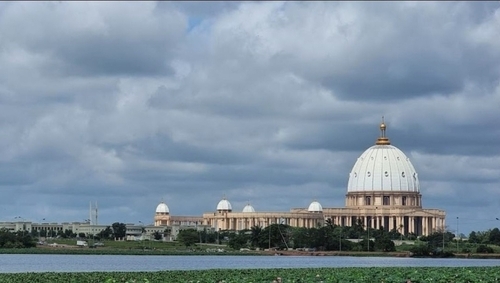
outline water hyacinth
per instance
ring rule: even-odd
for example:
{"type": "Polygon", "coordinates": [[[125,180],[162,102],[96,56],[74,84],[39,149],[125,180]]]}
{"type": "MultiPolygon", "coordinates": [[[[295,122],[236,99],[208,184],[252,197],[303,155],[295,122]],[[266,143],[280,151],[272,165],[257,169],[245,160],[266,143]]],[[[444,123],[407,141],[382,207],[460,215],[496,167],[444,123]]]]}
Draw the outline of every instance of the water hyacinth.
{"type": "Polygon", "coordinates": [[[43,273],[6,273],[0,274],[0,282],[4,283],[23,282],[34,282],[47,283],[58,282],[129,283],[183,282],[190,283],[291,283],[377,283],[400,283],[404,282],[419,283],[433,282],[456,283],[500,282],[500,267],[396,267],[350,268],[311,268],[289,269],[223,269],[188,271],[131,272],[86,272],[64,273],[49,272],[43,273]]]}

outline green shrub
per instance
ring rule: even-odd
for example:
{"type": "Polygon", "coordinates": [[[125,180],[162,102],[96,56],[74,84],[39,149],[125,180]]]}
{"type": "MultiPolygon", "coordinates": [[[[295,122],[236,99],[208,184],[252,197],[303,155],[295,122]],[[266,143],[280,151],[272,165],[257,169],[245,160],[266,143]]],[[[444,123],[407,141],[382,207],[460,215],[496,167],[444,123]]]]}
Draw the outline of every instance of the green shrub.
{"type": "Polygon", "coordinates": [[[419,257],[424,256],[428,256],[430,255],[432,251],[429,247],[429,246],[425,244],[426,245],[416,245],[410,248],[409,250],[413,255],[414,256],[419,257]]]}
{"type": "Polygon", "coordinates": [[[492,248],[486,245],[479,245],[476,250],[477,253],[492,253],[494,252],[492,248]]]}

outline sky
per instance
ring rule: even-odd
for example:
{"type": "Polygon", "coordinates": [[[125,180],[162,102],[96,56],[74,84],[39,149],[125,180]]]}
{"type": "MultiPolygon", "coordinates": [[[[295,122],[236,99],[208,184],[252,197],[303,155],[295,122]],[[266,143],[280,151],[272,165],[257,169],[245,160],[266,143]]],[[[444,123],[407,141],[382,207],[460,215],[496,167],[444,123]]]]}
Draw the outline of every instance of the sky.
{"type": "Polygon", "coordinates": [[[384,115],[390,142],[407,154],[419,175],[424,207],[446,210],[448,229],[466,233],[500,226],[500,133],[500,2],[193,2],[19,2],[0,2],[0,222],[22,218],[30,221],[71,222],[89,219],[89,202],[98,202],[100,223],[152,223],[156,206],[164,199],[172,215],[200,215],[213,210],[224,195],[238,212],[249,202],[259,211],[287,211],[295,207],[306,207],[315,199],[325,207],[344,207],[349,172],[357,159],[379,136],[378,125],[384,115]]]}

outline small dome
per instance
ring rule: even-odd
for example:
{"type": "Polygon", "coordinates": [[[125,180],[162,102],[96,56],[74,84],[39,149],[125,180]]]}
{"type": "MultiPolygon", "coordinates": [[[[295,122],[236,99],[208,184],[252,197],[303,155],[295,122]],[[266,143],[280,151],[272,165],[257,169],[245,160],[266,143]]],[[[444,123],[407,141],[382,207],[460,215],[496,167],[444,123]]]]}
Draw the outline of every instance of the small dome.
{"type": "Polygon", "coordinates": [[[254,213],[255,211],[254,207],[252,205],[248,204],[243,208],[243,211],[241,212],[246,213],[254,213]]]}
{"type": "Polygon", "coordinates": [[[308,211],[311,212],[322,212],[322,207],[320,203],[316,201],[313,201],[309,206],[308,211]]]}
{"type": "Polygon", "coordinates": [[[217,207],[217,211],[232,211],[232,207],[229,201],[224,197],[218,204],[217,207]]]}
{"type": "Polygon", "coordinates": [[[156,209],[156,213],[163,213],[167,214],[169,213],[169,209],[167,205],[162,201],[157,207],[156,209]]]}

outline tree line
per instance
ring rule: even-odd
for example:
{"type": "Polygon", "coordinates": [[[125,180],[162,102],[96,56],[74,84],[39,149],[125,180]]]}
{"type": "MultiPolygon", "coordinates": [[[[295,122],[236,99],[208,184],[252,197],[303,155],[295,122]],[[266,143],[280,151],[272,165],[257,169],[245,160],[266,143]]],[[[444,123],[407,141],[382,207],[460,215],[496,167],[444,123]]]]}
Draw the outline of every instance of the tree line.
{"type": "Polygon", "coordinates": [[[399,231],[403,231],[403,227],[389,231],[382,227],[378,229],[366,228],[360,220],[350,227],[336,225],[328,219],[324,226],[311,228],[293,227],[282,224],[274,224],[264,228],[255,226],[250,229],[238,231],[197,231],[193,229],[180,230],[177,240],[187,246],[197,243],[210,243],[227,244],[230,248],[237,249],[245,248],[252,249],[285,249],[289,248],[322,251],[395,251],[394,240],[404,240],[415,241],[413,245],[402,249],[410,252],[415,256],[428,256],[443,257],[452,256],[454,252],[468,253],[472,252],[483,253],[491,253],[495,251],[489,245],[495,245],[500,246],[500,230],[496,228],[481,232],[471,232],[468,243],[456,239],[456,235],[448,231],[437,231],[429,235],[418,237],[414,234],[402,235],[399,231]],[[455,249],[457,241],[462,244],[460,249],[455,249]],[[351,241],[355,238],[359,241],[351,241]]]}
{"type": "Polygon", "coordinates": [[[259,226],[255,226],[250,229],[238,231],[230,231],[210,232],[205,230],[199,232],[193,229],[180,230],[176,239],[188,247],[196,243],[226,243],[230,248],[237,249],[245,248],[254,249],[285,249],[290,248],[323,251],[333,251],[337,250],[348,251],[395,251],[395,246],[393,240],[402,238],[402,236],[397,230],[385,231],[382,226],[380,229],[365,229],[360,221],[353,226],[347,227],[335,225],[331,221],[327,221],[326,226],[310,228],[300,227],[294,227],[283,224],[273,224],[267,227],[263,228],[259,226]],[[358,239],[357,243],[346,239],[358,239]]]}
{"type": "Polygon", "coordinates": [[[33,238],[31,234],[25,231],[20,231],[12,232],[5,228],[1,228],[0,231],[0,248],[30,248],[36,246],[36,242],[35,238],[33,238]]]}

